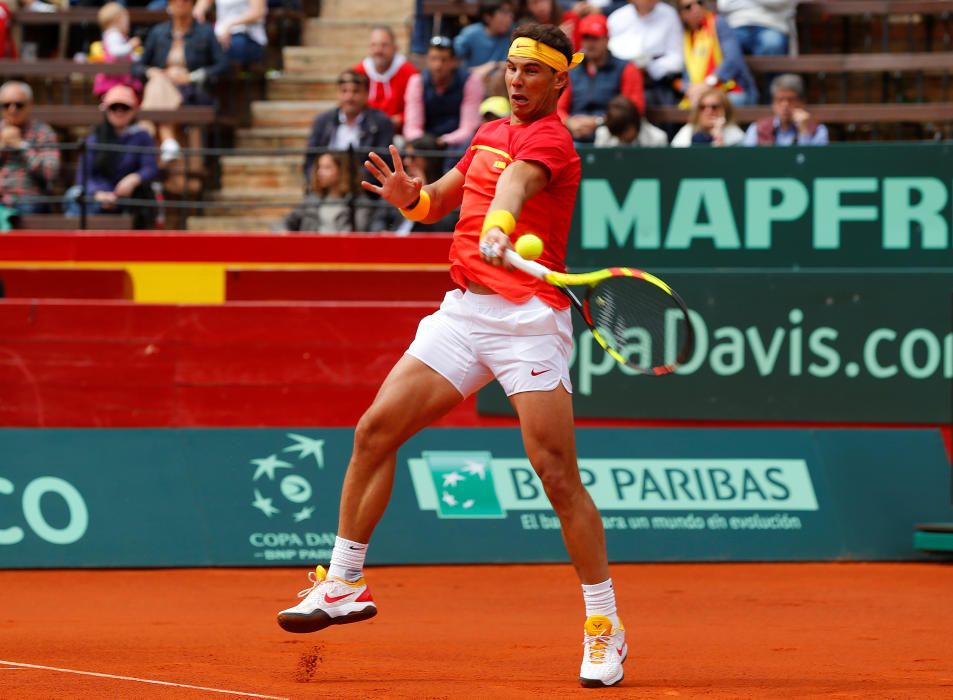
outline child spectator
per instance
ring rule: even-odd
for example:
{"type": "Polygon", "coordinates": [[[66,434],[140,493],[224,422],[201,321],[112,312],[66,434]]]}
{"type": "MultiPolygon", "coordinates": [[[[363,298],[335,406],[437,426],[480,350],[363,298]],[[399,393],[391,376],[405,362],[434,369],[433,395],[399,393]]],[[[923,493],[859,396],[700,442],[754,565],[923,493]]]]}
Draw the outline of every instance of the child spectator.
{"type": "MultiPolygon", "coordinates": [[[[102,32],[103,63],[113,63],[137,60],[136,52],[141,46],[141,40],[137,37],[129,38],[130,20],[128,10],[117,2],[110,2],[101,7],[97,15],[97,20],[102,32]]],[[[100,98],[116,85],[127,85],[141,94],[143,84],[132,76],[97,74],[94,81],[93,94],[100,98]]]]}
{"type": "Polygon", "coordinates": [[[87,150],[83,154],[77,166],[76,183],[67,193],[67,215],[80,216],[81,210],[77,197],[84,195],[92,200],[86,206],[89,213],[119,213],[126,211],[133,213],[135,218],[134,228],[150,228],[156,214],[153,207],[131,207],[120,204],[119,199],[153,199],[151,185],[158,177],[158,167],[154,151],[155,143],[151,135],[142,127],[135,124],[139,102],[135,92],[129,86],[119,85],[111,88],[103,97],[101,103],[104,119],[86,139],[87,150]],[[131,150],[99,149],[95,146],[130,146],[131,150]]]}
{"type": "Polygon", "coordinates": [[[369,227],[369,212],[367,207],[363,206],[365,198],[360,194],[353,195],[354,209],[354,218],[352,222],[352,178],[346,175],[347,169],[340,154],[324,153],[318,157],[313,168],[309,192],[301,203],[285,220],[285,229],[289,231],[327,233],[366,231],[369,227]]]}

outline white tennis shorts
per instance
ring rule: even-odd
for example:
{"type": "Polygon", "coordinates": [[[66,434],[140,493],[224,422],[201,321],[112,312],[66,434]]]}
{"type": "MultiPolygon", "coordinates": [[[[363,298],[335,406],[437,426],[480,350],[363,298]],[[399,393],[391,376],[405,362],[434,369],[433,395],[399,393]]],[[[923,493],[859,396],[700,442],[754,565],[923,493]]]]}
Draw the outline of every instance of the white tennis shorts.
{"type": "Polygon", "coordinates": [[[550,391],[561,383],[570,394],[572,387],[569,375],[569,363],[572,346],[572,323],[569,309],[556,310],[535,297],[523,304],[515,304],[498,295],[485,295],[455,290],[447,293],[439,309],[433,314],[421,319],[415,339],[406,352],[442,375],[466,398],[494,378],[499,381],[507,395],[530,391],[550,391]]]}

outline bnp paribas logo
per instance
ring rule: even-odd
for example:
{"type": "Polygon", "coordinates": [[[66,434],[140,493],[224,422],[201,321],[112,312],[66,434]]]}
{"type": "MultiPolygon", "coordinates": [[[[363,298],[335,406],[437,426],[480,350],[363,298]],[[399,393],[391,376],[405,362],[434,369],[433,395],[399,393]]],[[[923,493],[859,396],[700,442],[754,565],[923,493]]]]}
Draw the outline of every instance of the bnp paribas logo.
{"type": "MultiPolygon", "coordinates": [[[[751,511],[779,509],[817,511],[818,503],[807,462],[803,459],[771,458],[684,458],[662,459],[602,458],[580,457],[578,461],[581,479],[599,509],[607,511],[741,510],[751,511]]],[[[489,451],[423,451],[420,458],[409,458],[408,464],[419,507],[425,511],[435,511],[439,518],[505,518],[509,512],[552,510],[540,481],[526,457],[494,457],[489,451]]]]}
{"type": "Polygon", "coordinates": [[[426,493],[428,502],[441,518],[501,518],[506,516],[495,488],[491,453],[482,451],[424,451],[420,460],[411,459],[411,466],[425,482],[418,489],[415,475],[415,488],[420,498],[421,491],[426,493]]]}
{"type": "Polygon", "coordinates": [[[313,500],[314,490],[311,482],[305,474],[312,473],[311,467],[324,468],[324,440],[288,432],[288,443],[271,454],[249,460],[253,498],[251,505],[269,519],[290,518],[296,524],[312,519],[316,509],[313,500]]]}

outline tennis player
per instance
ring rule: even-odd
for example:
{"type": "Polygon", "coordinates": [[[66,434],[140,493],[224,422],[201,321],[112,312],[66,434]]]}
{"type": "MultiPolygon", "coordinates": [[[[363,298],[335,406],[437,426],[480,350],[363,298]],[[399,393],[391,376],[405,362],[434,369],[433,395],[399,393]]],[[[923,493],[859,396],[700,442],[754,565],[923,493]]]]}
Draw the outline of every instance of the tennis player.
{"type": "Polygon", "coordinates": [[[512,109],[511,116],[481,125],[464,157],[443,178],[425,187],[406,173],[396,149],[392,145],[393,170],[375,153],[365,164],[380,184],[364,182],[363,186],[399,208],[407,218],[430,224],[458,207],[462,208],[450,251],[450,275],[459,288],[447,293],[438,311],[422,320],[412,344],[381,385],[378,395],[356,426],[353,452],[343,484],[337,537],[327,573],[320,567],[309,575],[314,585],[299,594],[303,601],[277,614],[280,626],[289,632],[314,632],[330,625],[363,621],[378,612],[362,573],[368,542],[387,505],[392,490],[398,446],[496,377],[518,414],[525,450],[561,523],[565,544],[582,584],[586,614],[580,682],[587,687],[612,686],[622,680],[627,647],[609,575],[602,519],[581,480],[576,459],[569,362],[573,338],[568,300],[552,286],[509,268],[500,254],[525,232],[537,233],[546,244],[540,262],[553,270],[565,270],[566,243],[582,169],[570,135],[556,113],[557,99],[568,82],[568,72],[582,60],[560,28],[531,23],[515,31],[506,64],[505,80],[512,109]]]}

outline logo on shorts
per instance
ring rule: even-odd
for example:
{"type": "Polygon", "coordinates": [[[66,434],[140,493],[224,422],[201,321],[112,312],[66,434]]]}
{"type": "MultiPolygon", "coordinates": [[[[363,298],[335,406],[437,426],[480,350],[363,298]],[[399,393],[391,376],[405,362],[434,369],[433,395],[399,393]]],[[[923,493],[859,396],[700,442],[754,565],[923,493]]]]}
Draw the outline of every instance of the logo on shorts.
{"type": "Polygon", "coordinates": [[[535,377],[543,374],[547,372],[551,371],[551,369],[545,369],[539,371],[535,370],[531,370],[531,376],[535,377]]]}

